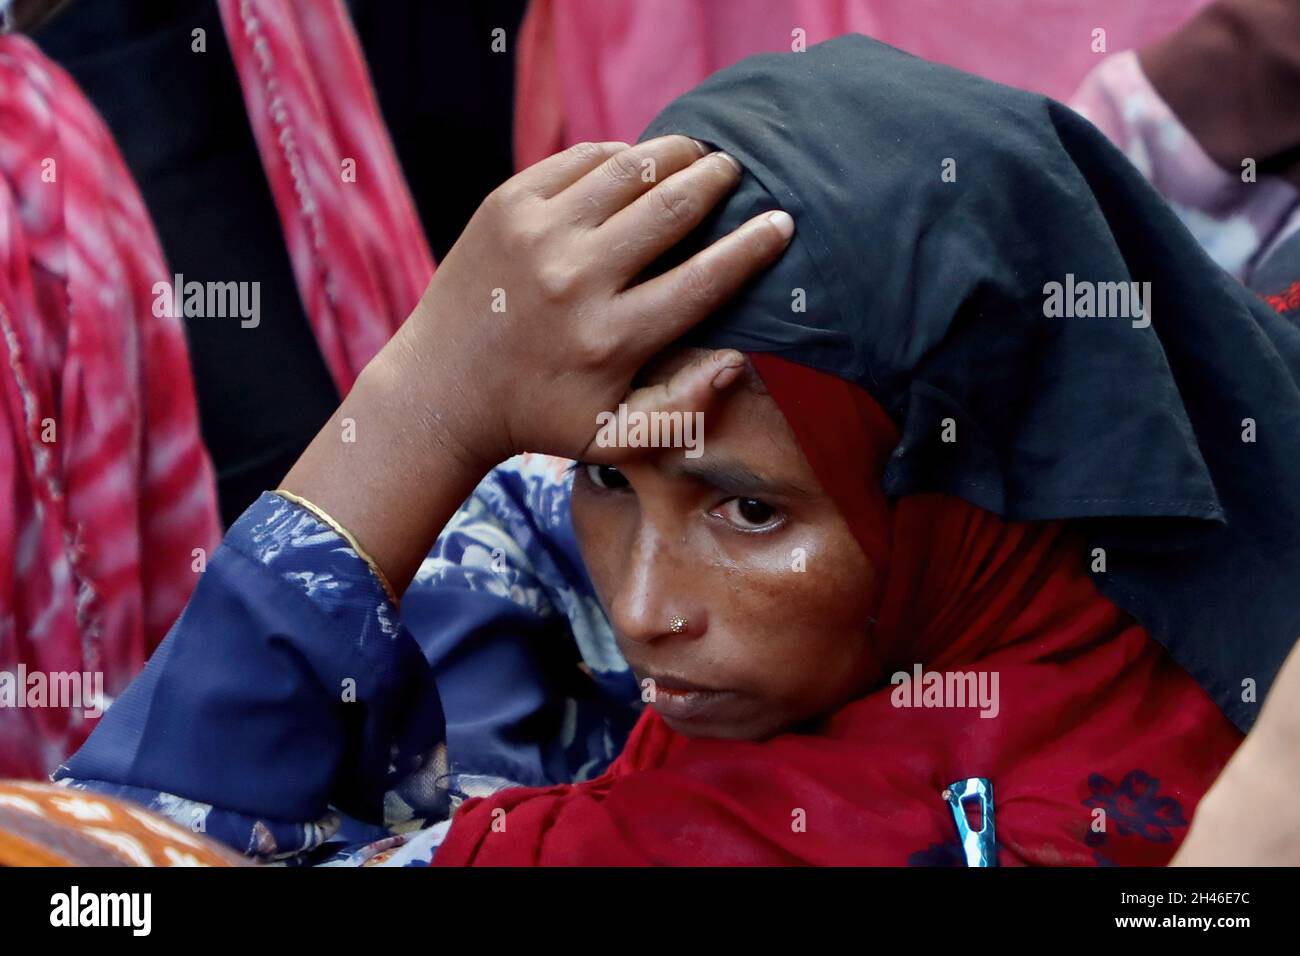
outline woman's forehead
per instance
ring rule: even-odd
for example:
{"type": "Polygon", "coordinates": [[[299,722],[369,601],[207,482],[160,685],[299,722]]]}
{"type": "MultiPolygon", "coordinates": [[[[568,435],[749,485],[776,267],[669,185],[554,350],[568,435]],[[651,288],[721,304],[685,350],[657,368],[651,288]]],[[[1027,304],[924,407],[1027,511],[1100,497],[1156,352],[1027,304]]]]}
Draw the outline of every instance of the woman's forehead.
{"type": "MultiPolygon", "coordinates": [[[[707,409],[694,416],[694,433],[700,453],[687,456],[679,447],[647,447],[636,458],[651,464],[665,479],[692,479],[697,471],[723,468],[727,474],[738,475],[746,473],[762,477],[760,484],[804,489],[810,493],[821,488],[779,406],[763,386],[761,379],[751,366],[747,366],[749,377],[737,382],[716,397],[707,409]]],[[[643,384],[659,384],[692,358],[688,355],[678,354],[672,357],[675,363],[657,367],[643,384]]]]}

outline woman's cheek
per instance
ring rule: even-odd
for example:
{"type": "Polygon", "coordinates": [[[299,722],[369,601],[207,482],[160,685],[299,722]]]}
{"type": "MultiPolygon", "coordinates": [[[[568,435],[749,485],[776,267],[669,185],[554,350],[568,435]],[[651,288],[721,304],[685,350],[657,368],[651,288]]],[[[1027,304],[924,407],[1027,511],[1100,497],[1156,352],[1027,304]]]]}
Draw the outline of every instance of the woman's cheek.
{"type": "Polygon", "coordinates": [[[571,500],[571,518],[580,553],[602,606],[610,592],[611,577],[617,569],[624,566],[629,552],[636,519],[636,502],[633,496],[597,495],[582,491],[576,485],[571,500]]]}
{"type": "Polygon", "coordinates": [[[852,556],[844,554],[832,529],[826,529],[806,522],[791,521],[771,532],[742,532],[719,526],[714,532],[719,550],[733,568],[769,578],[770,583],[799,593],[823,593],[832,592],[846,585],[847,578],[852,572],[852,556]]]}
{"type": "MultiPolygon", "coordinates": [[[[863,649],[869,625],[872,580],[869,566],[851,537],[839,535],[835,530],[794,526],[744,548],[731,544],[723,583],[709,599],[725,634],[744,645],[735,652],[742,658],[758,684],[804,687],[811,681],[836,678],[841,670],[854,667],[863,649]],[[802,672],[809,667],[815,672],[811,676],[802,672]]],[[[707,567],[696,569],[701,584],[711,576],[707,567]]],[[[752,535],[755,540],[770,536],[752,535]]]]}
{"type": "Polygon", "coordinates": [[[714,562],[729,570],[764,575],[793,570],[791,554],[795,549],[807,549],[806,532],[801,533],[795,528],[784,526],[768,532],[744,531],[736,529],[719,517],[711,515],[699,524],[692,543],[703,553],[712,553],[714,562]]]}
{"type": "Polygon", "coordinates": [[[763,632],[781,666],[799,668],[802,661],[820,660],[821,677],[833,682],[840,669],[856,669],[866,648],[877,581],[871,566],[847,530],[810,527],[799,534],[796,528],[781,542],[755,555],[746,572],[736,573],[732,582],[751,619],[751,633],[763,632]]]}

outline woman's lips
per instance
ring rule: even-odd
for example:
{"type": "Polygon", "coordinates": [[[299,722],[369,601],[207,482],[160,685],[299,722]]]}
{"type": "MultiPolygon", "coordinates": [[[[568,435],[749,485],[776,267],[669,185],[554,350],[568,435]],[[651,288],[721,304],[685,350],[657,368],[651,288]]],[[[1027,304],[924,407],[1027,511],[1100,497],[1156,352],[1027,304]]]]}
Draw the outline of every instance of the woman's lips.
{"type": "Polygon", "coordinates": [[[714,716],[735,698],[734,692],[708,687],[674,677],[662,677],[646,673],[641,680],[653,680],[653,693],[650,703],[664,717],[680,721],[691,721],[714,716]]]}

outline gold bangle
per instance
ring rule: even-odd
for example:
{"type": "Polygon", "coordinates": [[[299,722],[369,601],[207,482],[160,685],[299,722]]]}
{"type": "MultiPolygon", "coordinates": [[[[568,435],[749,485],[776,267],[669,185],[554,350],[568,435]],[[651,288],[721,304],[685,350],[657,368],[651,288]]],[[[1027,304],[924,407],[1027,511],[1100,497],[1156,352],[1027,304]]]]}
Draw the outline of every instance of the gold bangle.
{"type": "Polygon", "coordinates": [[[364,560],[378,580],[395,608],[399,602],[395,590],[386,575],[373,558],[361,546],[352,534],[330,515],[317,505],[300,496],[282,489],[276,489],[275,494],[309,511],[320,520],[332,528],[338,535],[344,539],[360,558],[364,560]]]}

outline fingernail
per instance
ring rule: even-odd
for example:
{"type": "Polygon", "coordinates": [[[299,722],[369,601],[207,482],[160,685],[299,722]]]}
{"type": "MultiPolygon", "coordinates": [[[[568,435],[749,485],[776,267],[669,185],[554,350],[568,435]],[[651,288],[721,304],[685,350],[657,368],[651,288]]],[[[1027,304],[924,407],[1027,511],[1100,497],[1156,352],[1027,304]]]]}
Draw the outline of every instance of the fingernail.
{"type": "Polygon", "coordinates": [[[702,155],[706,155],[713,151],[711,147],[699,140],[692,138],[691,140],[697,147],[702,155]]]}
{"type": "Polygon", "coordinates": [[[714,353],[714,361],[718,364],[720,368],[733,368],[742,366],[745,362],[745,358],[744,354],[738,351],[730,349],[723,349],[714,353]]]}
{"type": "Polygon", "coordinates": [[[711,379],[711,387],[719,390],[724,389],[732,383],[743,368],[745,363],[745,357],[742,353],[732,350],[721,350],[713,355],[715,372],[711,379]]]}
{"type": "Polygon", "coordinates": [[[784,239],[789,239],[793,234],[795,226],[793,218],[783,210],[776,210],[769,213],[766,218],[775,226],[784,239]]]}
{"type": "Polygon", "coordinates": [[[731,164],[737,173],[742,172],[743,170],[741,165],[735,157],[725,152],[717,152],[714,155],[726,161],[731,164]]]}

